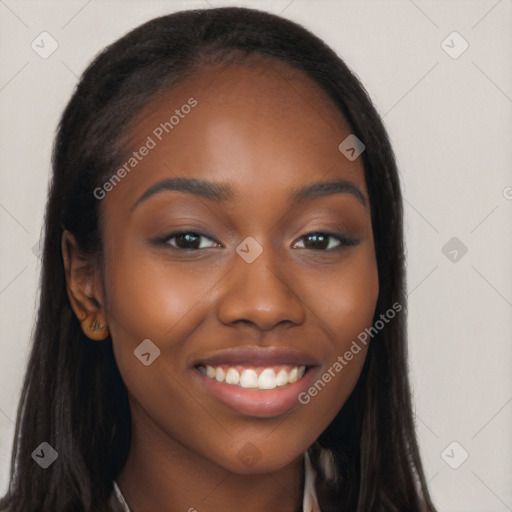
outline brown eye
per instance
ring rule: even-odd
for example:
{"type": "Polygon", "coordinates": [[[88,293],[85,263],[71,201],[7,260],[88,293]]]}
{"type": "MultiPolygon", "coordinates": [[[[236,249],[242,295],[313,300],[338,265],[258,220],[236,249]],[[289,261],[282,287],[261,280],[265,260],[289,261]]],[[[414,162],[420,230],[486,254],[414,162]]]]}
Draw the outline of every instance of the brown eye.
{"type": "Polygon", "coordinates": [[[206,236],[195,232],[182,232],[178,233],[174,233],[165,238],[166,243],[174,248],[187,250],[191,250],[202,249],[214,246],[218,246],[217,242],[206,236]],[[214,244],[214,245],[203,244],[203,240],[208,240],[214,244]],[[174,243],[170,242],[174,239],[174,243]]]}
{"type": "Polygon", "coordinates": [[[347,246],[356,245],[358,241],[344,236],[346,235],[323,232],[315,232],[313,233],[309,233],[303,236],[299,240],[305,240],[302,246],[294,245],[296,247],[303,249],[327,251],[342,248],[347,246]]]}

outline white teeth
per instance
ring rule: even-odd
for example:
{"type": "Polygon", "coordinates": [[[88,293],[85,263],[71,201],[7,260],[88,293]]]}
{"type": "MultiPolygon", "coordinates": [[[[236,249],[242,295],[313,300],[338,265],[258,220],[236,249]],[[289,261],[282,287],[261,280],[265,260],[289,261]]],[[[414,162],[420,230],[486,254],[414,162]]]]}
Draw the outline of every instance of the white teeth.
{"type": "Polygon", "coordinates": [[[249,389],[273,389],[294,383],[301,378],[305,374],[306,366],[294,367],[286,366],[291,369],[287,370],[283,368],[264,368],[259,375],[254,369],[247,368],[240,372],[235,367],[220,366],[214,367],[210,365],[200,365],[198,367],[202,374],[212,379],[229,384],[249,389]]]}
{"type": "Polygon", "coordinates": [[[223,369],[221,367],[217,367],[216,370],[215,379],[220,382],[223,382],[225,378],[225,374],[223,369]]]}
{"type": "Polygon", "coordinates": [[[288,373],[284,370],[280,370],[277,374],[275,378],[276,386],[282,386],[286,384],[288,384],[288,373]]]}
{"type": "Polygon", "coordinates": [[[240,386],[244,388],[257,388],[258,386],[258,377],[255,371],[250,369],[245,369],[242,373],[240,380],[240,386]]]}
{"type": "Polygon", "coordinates": [[[258,379],[258,389],[275,389],[276,385],[275,373],[273,369],[266,368],[260,375],[258,379]]]}
{"type": "Polygon", "coordinates": [[[226,377],[225,379],[226,383],[231,384],[238,385],[240,381],[240,376],[237,370],[233,368],[229,368],[228,372],[226,373],[226,377]]]}

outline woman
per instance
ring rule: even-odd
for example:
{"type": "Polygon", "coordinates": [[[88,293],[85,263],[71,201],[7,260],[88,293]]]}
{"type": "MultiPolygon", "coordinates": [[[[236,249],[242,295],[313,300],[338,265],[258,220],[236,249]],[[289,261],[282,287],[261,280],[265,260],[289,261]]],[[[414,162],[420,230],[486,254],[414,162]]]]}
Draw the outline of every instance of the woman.
{"type": "Polygon", "coordinates": [[[363,87],[334,52],[304,28],[279,17],[251,9],[225,8],[181,12],[147,22],[105,49],[86,70],[63,115],[54,148],[53,175],[46,214],[41,295],[37,324],[18,414],[9,489],[0,506],[12,512],[47,511],[179,510],[382,511],[434,511],[424,480],[414,431],[406,366],[406,305],[401,197],[397,169],[386,132],[363,87]]]}

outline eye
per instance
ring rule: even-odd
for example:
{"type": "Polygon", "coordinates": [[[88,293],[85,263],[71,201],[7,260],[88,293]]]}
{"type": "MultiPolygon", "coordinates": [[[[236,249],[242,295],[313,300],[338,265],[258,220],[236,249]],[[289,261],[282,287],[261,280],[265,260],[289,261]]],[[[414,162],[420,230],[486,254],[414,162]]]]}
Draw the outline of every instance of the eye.
{"type": "Polygon", "coordinates": [[[218,247],[222,245],[207,236],[196,232],[188,232],[179,232],[170,234],[160,240],[162,243],[170,246],[176,249],[191,250],[203,249],[211,247],[218,247]],[[210,245],[207,243],[202,243],[205,241],[210,241],[214,245],[210,245]]]}
{"type": "Polygon", "coordinates": [[[298,246],[299,242],[293,245],[294,248],[318,250],[326,251],[340,249],[349,246],[357,245],[359,241],[348,237],[340,233],[320,232],[313,232],[302,236],[299,240],[306,240],[306,243],[302,244],[302,246],[298,246]]]}

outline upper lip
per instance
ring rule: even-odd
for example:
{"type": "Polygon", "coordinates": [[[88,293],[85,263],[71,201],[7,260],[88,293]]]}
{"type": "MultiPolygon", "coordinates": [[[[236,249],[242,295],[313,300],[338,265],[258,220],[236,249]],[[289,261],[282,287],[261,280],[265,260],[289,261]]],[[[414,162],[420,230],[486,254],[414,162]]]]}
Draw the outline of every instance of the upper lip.
{"type": "Polygon", "coordinates": [[[264,348],[260,347],[247,347],[245,348],[232,348],[221,350],[202,358],[194,360],[193,366],[208,364],[212,366],[225,364],[236,365],[270,366],[272,365],[289,364],[311,366],[315,366],[319,364],[316,359],[312,356],[296,350],[287,348],[277,347],[264,348]]]}

